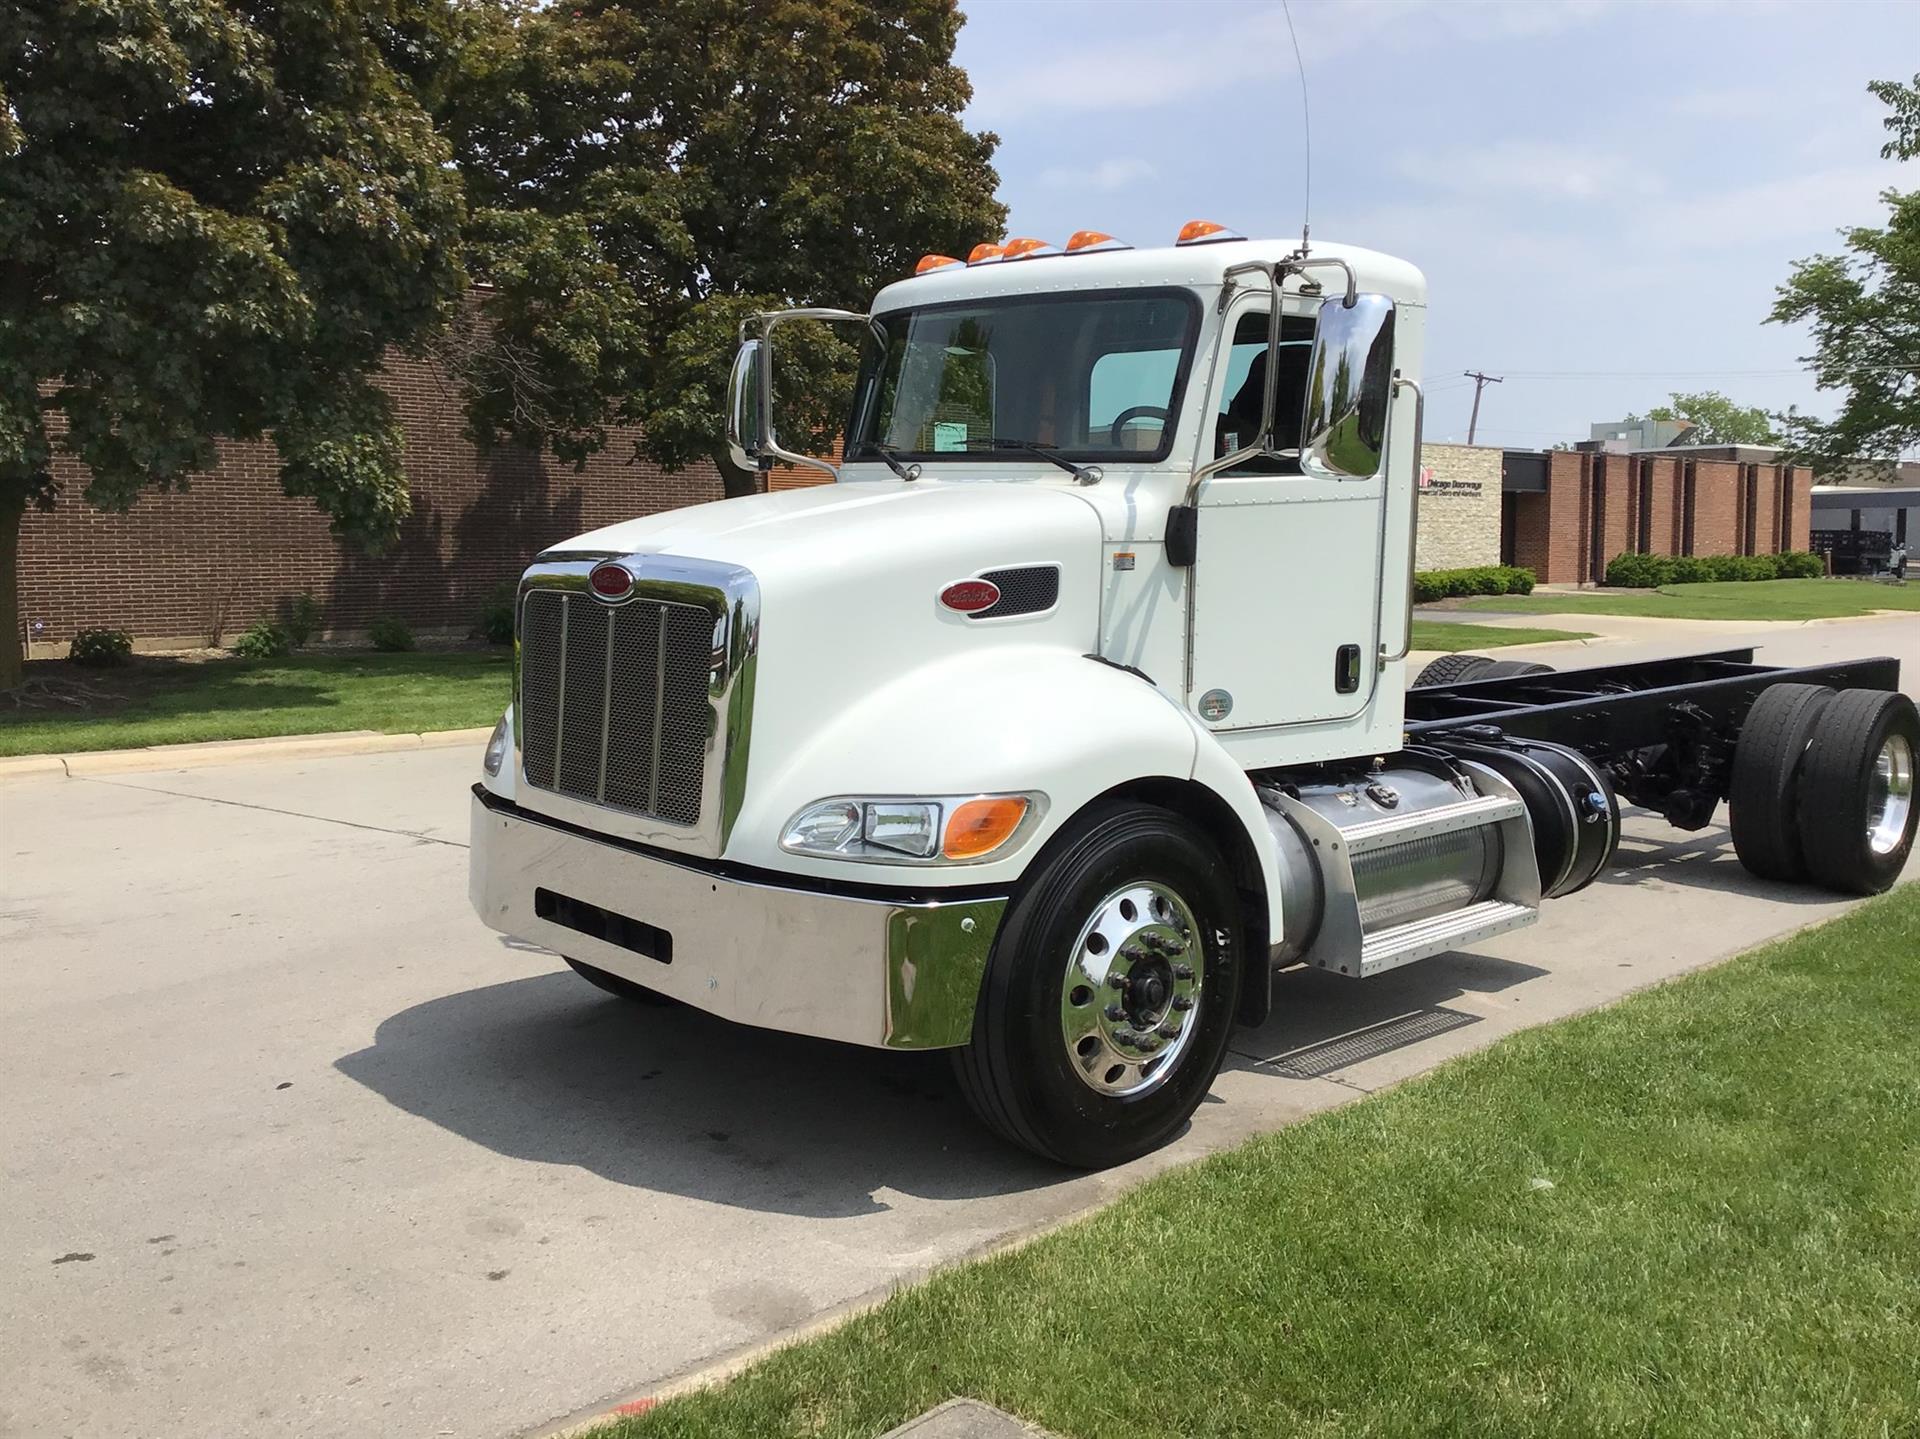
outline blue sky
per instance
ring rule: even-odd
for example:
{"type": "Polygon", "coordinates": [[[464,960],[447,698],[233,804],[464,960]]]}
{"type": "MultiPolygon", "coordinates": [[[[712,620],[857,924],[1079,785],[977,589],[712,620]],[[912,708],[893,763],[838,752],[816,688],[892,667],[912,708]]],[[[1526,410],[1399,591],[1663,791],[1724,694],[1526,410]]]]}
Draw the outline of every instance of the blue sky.
{"type": "MultiPolygon", "coordinates": [[[[1483,400],[1479,442],[1526,448],[1587,436],[1587,425],[1663,402],[1669,390],[1719,389],[1749,404],[1831,411],[1798,367],[1805,334],[1761,323],[1793,259],[1837,247],[1840,226],[1881,222],[1884,187],[1920,188],[1920,166],[1880,160],[1882,106],[1863,89],[1870,78],[1910,78],[1920,67],[1920,4],[1835,0],[1822,4],[1632,0],[1292,0],[1311,102],[1313,234],[1388,251],[1418,263],[1430,281],[1428,436],[1465,439],[1472,368],[1509,376],[1483,400]]],[[[1012,232],[1061,241],[1075,228],[1096,227],[1138,244],[1167,243],[1186,218],[1213,218],[1252,235],[1294,235],[1300,228],[1303,169],[1299,84],[1281,5],[1260,0],[961,0],[968,18],[957,51],[976,88],[968,123],[1000,133],[999,169],[1012,232]]]]}

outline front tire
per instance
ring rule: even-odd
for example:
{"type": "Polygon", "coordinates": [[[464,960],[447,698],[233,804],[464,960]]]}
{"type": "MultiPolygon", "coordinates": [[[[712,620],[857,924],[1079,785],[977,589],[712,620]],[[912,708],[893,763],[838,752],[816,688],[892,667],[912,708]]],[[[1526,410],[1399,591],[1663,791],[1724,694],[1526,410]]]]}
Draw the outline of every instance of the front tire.
{"type": "Polygon", "coordinates": [[[1184,1125],[1204,1097],[1221,1067],[1233,1022],[1242,961],[1236,889],[1216,847],[1189,821],[1157,806],[1128,802],[1101,807],[1080,821],[1040,859],[996,939],[980,994],[971,1042],[954,1056],[961,1087],[981,1120],[1005,1138],[1041,1156],[1075,1167],[1100,1168],[1125,1162],[1165,1144],[1184,1125]]]}

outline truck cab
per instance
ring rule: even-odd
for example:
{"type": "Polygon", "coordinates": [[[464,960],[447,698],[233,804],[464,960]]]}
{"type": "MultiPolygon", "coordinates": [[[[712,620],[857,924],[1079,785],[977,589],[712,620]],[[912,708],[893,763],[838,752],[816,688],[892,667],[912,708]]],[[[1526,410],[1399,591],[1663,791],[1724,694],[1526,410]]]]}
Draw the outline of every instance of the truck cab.
{"type": "Polygon", "coordinates": [[[1361,977],[1521,925],[1599,872],[1619,835],[1616,784],[1646,743],[1595,755],[1505,720],[1541,706],[1457,683],[1410,711],[1407,675],[1426,285],[1409,264],[1362,248],[1244,240],[1216,226],[1190,225],[1174,247],[1135,250],[1084,232],[1059,251],[1034,241],[984,246],[966,261],[932,257],[860,313],[806,310],[759,316],[745,329],[729,404],[740,459],[824,468],[834,484],[728,499],[596,530],[540,554],[519,585],[516,699],[491,743],[473,801],[471,899],[486,924],[557,952],[596,985],[637,1001],[666,996],[744,1023],[870,1046],[952,1049],[961,1085],[984,1120],[1012,1141],[1072,1165],[1115,1164],[1176,1134],[1213,1082],[1233,1026],[1265,1017],[1275,969],[1302,962],[1361,977]],[[773,355],[796,320],[848,325],[863,352],[839,465],[785,447],[775,430],[773,355]]]}

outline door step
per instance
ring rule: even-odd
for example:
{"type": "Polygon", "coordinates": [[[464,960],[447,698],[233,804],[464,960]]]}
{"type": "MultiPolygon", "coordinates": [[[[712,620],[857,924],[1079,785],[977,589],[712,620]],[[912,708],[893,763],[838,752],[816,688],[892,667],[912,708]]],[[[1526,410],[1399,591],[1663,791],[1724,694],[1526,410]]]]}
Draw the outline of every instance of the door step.
{"type": "Polygon", "coordinates": [[[1474,797],[1404,815],[1395,815],[1343,828],[1340,835],[1350,855],[1358,855],[1413,841],[1519,818],[1525,812],[1523,802],[1515,798],[1493,795],[1474,797]]]}
{"type": "Polygon", "coordinates": [[[1539,916],[1536,908],[1499,899],[1490,899],[1451,912],[1379,930],[1365,936],[1360,953],[1358,976],[1363,978],[1457,948],[1470,941],[1479,940],[1532,924],[1539,916]]]}

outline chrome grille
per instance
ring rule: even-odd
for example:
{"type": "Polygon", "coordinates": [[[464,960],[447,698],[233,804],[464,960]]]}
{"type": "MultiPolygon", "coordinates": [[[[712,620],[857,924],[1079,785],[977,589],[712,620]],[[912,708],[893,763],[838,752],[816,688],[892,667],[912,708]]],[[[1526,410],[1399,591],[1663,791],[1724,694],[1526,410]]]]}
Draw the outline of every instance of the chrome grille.
{"type": "Polygon", "coordinates": [[[701,819],[707,754],[716,719],[710,693],[717,660],[714,617],[701,607],[640,598],[610,606],[583,592],[534,588],[525,595],[522,612],[519,721],[523,770],[528,784],[586,801],[607,804],[680,825],[695,825],[701,819]]]}

